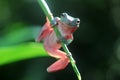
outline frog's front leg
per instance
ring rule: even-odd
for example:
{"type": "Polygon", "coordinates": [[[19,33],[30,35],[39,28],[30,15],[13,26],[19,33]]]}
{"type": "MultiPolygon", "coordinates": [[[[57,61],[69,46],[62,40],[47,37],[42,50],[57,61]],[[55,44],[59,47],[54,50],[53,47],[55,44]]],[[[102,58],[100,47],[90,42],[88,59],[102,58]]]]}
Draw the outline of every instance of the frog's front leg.
{"type": "Polygon", "coordinates": [[[49,66],[47,69],[48,72],[55,72],[63,69],[68,65],[69,61],[69,60],[65,52],[59,50],[54,48],[46,47],[45,48],[46,50],[50,56],[57,58],[59,58],[56,62],[49,66]]]}
{"type": "Polygon", "coordinates": [[[61,36],[61,37],[58,38],[57,42],[60,43],[62,42],[67,45],[71,43],[72,41],[72,39],[66,39],[66,38],[61,36]]]}
{"type": "Polygon", "coordinates": [[[56,27],[57,26],[59,21],[60,21],[60,18],[58,17],[54,17],[51,23],[52,28],[53,27],[56,27]]]}

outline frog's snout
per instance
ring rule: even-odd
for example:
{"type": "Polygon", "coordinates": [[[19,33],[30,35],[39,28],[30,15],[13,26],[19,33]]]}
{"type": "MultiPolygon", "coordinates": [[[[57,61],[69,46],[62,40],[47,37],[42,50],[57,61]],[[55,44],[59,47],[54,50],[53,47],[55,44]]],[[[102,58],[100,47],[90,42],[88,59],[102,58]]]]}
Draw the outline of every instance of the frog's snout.
{"type": "Polygon", "coordinates": [[[77,27],[79,27],[80,21],[80,19],[78,18],[76,18],[76,23],[77,27]]]}
{"type": "Polygon", "coordinates": [[[79,27],[80,21],[80,19],[79,18],[75,18],[72,23],[73,26],[78,27],[79,27]]]}

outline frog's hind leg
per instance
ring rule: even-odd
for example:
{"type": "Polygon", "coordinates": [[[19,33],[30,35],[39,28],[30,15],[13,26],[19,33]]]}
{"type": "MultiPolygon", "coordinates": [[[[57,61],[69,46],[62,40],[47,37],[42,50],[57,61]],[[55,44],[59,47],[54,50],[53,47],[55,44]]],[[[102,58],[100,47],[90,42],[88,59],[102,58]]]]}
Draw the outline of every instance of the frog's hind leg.
{"type": "Polygon", "coordinates": [[[48,72],[55,72],[63,69],[68,65],[69,61],[68,57],[67,57],[65,52],[58,50],[54,49],[46,48],[47,50],[45,51],[49,52],[47,53],[53,57],[58,58],[59,58],[56,62],[49,66],[47,69],[48,72]]]}
{"type": "Polygon", "coordinates": [[[47,68],[47,72],[55,72],[63,69],[67,66],[69,62],[68,58],[64,58],[66,59],[60,59],[51,65],[47,68]]]}

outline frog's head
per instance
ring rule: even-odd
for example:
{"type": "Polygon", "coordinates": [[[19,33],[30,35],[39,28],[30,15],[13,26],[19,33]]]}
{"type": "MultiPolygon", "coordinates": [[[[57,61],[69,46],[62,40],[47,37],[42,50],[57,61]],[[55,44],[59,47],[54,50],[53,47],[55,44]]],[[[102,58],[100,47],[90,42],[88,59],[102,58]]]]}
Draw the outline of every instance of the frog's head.
{"type": "Polygon", "coordinates": [[[70,16],[66,13],[62,13],[61,16],[60,21],[61,19],[61,22],[65,23],[71,26],[71,27],[78,28],[80,23],[80,19],[79,18],[75,18],[71,16],[70,16]]]}

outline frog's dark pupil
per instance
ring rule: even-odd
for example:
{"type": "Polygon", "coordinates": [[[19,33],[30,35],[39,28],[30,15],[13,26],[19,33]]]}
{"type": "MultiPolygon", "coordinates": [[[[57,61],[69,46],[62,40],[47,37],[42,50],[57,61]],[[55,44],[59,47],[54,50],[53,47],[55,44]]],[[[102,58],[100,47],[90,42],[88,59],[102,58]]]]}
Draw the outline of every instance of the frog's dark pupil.
{"type": "Polygon", "coordinates": [[[65,16],[63,12],[61,15],[63,18],[65,16]]]}
{"type": "Polygon", "coordinates": [[[77,25],[79,22],[81,21],[77,21],[77,25]]]}
{"type": "Polygon", "coordinates": [[[61,16],[64,17],[66,16],[66,13],[62,13],[61,16]]]}
{"type": "Polygon", "coordinates": [[[79,24],[80,22],[79,18],[78,20],[77,18],[76,24],[79,24]]]}

